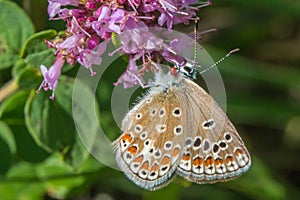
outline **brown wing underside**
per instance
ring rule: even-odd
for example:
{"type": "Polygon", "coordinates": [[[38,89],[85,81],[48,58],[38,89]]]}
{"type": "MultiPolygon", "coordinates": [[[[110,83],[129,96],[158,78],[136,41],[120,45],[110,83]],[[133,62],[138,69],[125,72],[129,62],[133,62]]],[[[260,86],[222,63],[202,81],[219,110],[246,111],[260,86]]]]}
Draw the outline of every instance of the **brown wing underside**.
{"type": "Polygon", "coordinates": [[[189,110],[198,121],[192,120],[188,126],[193,127],[197,127],[197,131],[191,135],[187,134],[185,143],[190,145],[186,145],[177,170],[177,174],[190,181],[198,183],[214,183],[214,182],[230,180],[240,175],[250,167],[251,163],[250,156],[242,140],[238,134],[235,128],[223,111],[209,94],[193,82],[189,80],[186,80],[186,91],[180,94],[186,96],[177,98],[188,98],[189,110]],[[192,138],[191,142],[186,140],[192,138]]]}

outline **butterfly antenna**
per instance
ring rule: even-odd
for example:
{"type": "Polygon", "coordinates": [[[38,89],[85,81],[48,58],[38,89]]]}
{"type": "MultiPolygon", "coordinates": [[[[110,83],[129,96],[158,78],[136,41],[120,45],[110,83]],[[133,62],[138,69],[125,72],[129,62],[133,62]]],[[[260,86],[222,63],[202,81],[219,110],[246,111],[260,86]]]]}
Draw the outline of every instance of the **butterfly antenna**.
{"type": "Polygon", "coordinates": [[[219,64],[232,54],[240,50],[241,49],[237,48],[232,50],[219,60],[204,70],[199,73],[200,74],[202,74],[217,66],[219,64]]]}
{"type": "Polygon", "coordinates": [[[194,33],[194,53],[193,64],[196,64],[197,60],[197,45],[198,29],[198,23],[199,19],[197,16],[195,20],[194,33]]]}

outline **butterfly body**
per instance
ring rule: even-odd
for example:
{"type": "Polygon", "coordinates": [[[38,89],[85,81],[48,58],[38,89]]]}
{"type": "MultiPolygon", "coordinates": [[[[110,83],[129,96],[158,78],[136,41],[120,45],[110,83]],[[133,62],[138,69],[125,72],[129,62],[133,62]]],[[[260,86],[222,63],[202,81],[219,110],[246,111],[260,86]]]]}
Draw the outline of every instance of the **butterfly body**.
{"type": "Polygon", "coordinates": [[[167,185],[176,175],[176,174],[188,180],[199,184],[206,183],[212,183],[220,181],[227,181],[240,175],[250,167],[251,163],[250,155],[234,127],[222,110],[208,93],[195,83],[184,76],[180,73],[158,73],[148,93],[128,112],[123,120],[121,128],[123,132],[121,136],[113,143],[116,151],[116,160],[120,168],[126,175],[131,180],[136,184],[141,187],[148,190],[156,190],[167,185]]]}

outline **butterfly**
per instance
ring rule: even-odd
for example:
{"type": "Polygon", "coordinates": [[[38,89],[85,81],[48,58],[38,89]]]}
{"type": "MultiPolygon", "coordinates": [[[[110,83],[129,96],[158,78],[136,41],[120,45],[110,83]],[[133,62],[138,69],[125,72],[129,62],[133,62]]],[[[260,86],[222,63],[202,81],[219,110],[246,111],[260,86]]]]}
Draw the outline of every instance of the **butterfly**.
{"type": "Polygon", "coordinates": [[[122,135],[114,141],[115,157],[118,165],[127,177],[137,185],[142,188],[153,191],[165,187],[178,175],[189,181],[201,184],[227,181],[236,178],[248,170],[251,165],[251,159],[247,149],[237,131],[224,112],[207,92],[190,79],[195,76],[196,71],[193,66],[187,64],[180,68],[172,68],[166,73],[161,71],[157,73],[149,91],[139,101],[126,115],[122,122],[122,135]]]}

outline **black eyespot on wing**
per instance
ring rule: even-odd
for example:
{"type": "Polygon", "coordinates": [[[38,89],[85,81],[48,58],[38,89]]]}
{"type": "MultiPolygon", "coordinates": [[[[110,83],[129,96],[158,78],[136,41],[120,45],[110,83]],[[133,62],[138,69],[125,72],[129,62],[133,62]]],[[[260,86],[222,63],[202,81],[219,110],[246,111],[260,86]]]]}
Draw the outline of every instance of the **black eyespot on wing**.
{"type": "Polygon", "coordinates": [[[210,120],[206,121],[204,124],[203,122],[203,127],[205,128],[209,128],[214,125],[214,120],[210,120]]]}
{"type": "Polygon", "coordinates": [[[214,144],[213,148],[213,152],[216,153],[218,152],[219,148],[220,147],[216,144],[214,144]]]}
{"type": "Polygon", "coordinates": [[[199,147],[201,144],[201,140],[202,139],[198,138],[194,141],[194,147],[199,147]]]}

